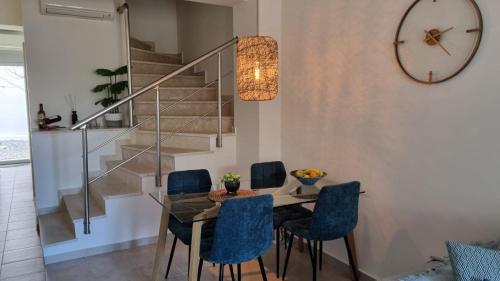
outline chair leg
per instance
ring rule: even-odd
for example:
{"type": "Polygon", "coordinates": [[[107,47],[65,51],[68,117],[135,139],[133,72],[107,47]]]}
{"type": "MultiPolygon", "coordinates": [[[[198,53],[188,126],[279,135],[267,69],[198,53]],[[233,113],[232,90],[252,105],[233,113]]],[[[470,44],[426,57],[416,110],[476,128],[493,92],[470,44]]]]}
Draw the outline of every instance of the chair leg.
{"type": "Polygon", "coordinates": [[[191,245],[188,245],[188,266],[189,268],[191,257],[191,245]]]}
{"type": "Polygon", "coordinates": [[[354,260],[354,259],[349,242],[347,235],[346,237],[345,235],[344,239],[348,254],[349,262],[352,272],[354,276],[355,281],[359,281],[359,277],[354,260]]]}
{"type": "Polygon", "coordinates": [[[291,234],[290,239],[288,246],[285,262],[284,269],[282,277],[283,280],[285,280],[285,277],[287,269],[290,256],[290,255],[292,248],[293,244],[294,236],[295,235],[291,234]]]}
{"type": "Polygon", "coordinates": [[[315,281],[317,280],[317,269],[318,251],[318,243],[319,242],[315,241],[313,243],[313,276],[312,280],[315,281]]]}
{"type": "Polygon", "coordinates": [[[224,279],[223,274],[224,276],[224,265],[222,264],[220,264],[219,269],[219,281],[223,281],[224,279]]]}
{"type": "Polygon", "coordinates": [[[260,270],[262,275],[263,281],[267,281],[267,278],[263,262],[261,255],[260,257],[259,255],[258,259],[260,270]]]}
{"type": "Polygon", "coordinates": [[[319,271],[322,271],[323,259],[323,241],[319,241],[319,271]]]}
{"type": "Polygon", "coordinates": [[[312,266],[314,262],[313,259],[313,252],[311,246],[311,242],[312,241],[308,240],[307,241],[308,250],[312,266]]]}
{"type": "Polygon", "coordinates": [[[229,265],[231,277],[232,281],[235,281],[234,270],[233,272],[233,267],[231,264],[229,265]]]}
{"type": "Polygon", "coordinates": [[[169,278],[168,277],[171,266],[171,265],[175,251],[176,247],[176,245],[178,238],[177,236],[174,236],[174,238],[168,262],[167,269],[165,276],[165,279],[169,278]]]}
{"type": "Polygon", "coordinates": [[[280,235],[280,227],[276,228],[276,274],[277,278],[279,278],[280,272],[280,235]]]}
{"type": "Polygon", "coordinates": [[[238,281],[241,281],[242,278],[241,273],[241,264],[237,264],[237,269],[238,281]]]}
{"type": "Polygon", "coordinates": [[[203,264],[203,259],[200,258],[199,264],[198,267],[198,272],[197,281],[200,281],[201,280],[201,276],[203,264]]]}

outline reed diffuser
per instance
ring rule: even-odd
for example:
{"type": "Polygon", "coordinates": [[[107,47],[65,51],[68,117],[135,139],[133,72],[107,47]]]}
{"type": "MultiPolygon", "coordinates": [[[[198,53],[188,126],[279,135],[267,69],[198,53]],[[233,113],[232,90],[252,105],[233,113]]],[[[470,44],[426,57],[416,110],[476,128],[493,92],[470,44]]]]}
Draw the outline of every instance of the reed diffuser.
{"type": "Polygon", "coordinates": [[[66,98],[67,102],[70,107],[71,111],[71,124],[73,125],[77,123],[78,121],[78,117],[76,109],[76,96],[74,96],[70,94],[68,94],[66,98]]]}

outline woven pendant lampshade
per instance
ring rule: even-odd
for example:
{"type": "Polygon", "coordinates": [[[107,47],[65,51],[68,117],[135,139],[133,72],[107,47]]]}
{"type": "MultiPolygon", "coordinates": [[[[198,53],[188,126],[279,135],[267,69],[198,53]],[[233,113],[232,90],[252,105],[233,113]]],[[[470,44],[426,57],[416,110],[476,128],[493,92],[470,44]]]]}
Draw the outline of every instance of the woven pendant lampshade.
{"type": "Polygon", "coordinates": [[[272,100],[277,96],[278,90],[278,48],[277,43],[273,38],[264,36],[253,36],[249,37],[244,37],[239,39],[237,47],[237,87],[238,93],[241,99],[247,101],[261,101],[272,100]]]}

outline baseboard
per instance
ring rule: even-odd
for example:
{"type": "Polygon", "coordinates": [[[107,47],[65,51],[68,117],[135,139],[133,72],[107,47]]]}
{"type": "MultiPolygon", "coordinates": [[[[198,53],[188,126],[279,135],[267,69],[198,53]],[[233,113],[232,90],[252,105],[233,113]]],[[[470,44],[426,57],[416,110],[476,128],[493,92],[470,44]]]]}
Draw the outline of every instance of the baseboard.
{"type": "Polygon", "coordinates": [[[21,166],[31,163],[31,160],[29,159],[21,159],[17,160],[8,160],[0,161],[0,166],[4,167],[8,167],[21,166]]]}
{"type": "MultiPolygon", "coordinates": [[[[334,254],[327,250],[323,249],[323,253],[328,256],[336,262],[337,262],[346,266],[349,267],[349,262],[334,255],[334,254]]],[[[359,270],[359,271],[361,275],[361,280],[377,281],[378,279],[360,269],[359,270]]],[[[307,248],[307,245],[304,246],[307,248]]]]}
{"type": "Polygon", "coordinates": [[[154,237],[150,237],[133,240],[118,243],[114,244],[97,247],[75,251],[67,253],[45,257],[44,256],[44,260],[46,265],[80,258],[85,257],[103,254],[116,251],[129,249],[130,248],[148,245],[153,244],[157,242],[157,236],[152,236],[154,237]]]}

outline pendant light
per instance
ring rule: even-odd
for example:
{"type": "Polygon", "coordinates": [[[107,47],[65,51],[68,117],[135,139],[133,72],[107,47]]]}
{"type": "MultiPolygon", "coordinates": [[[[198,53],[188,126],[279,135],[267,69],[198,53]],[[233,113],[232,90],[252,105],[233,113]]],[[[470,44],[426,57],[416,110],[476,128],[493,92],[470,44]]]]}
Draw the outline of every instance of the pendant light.
{"type": "Polygon", "coordinates": [[[247,101],[261,101],[272,100],[277,96],[278,90],[278,49],[277,42],[272,37],[264,36],[252,36],[239,39],[237,47],[237,56],[236,60],[237,72],[237,89],[240,99],[247,101]]]}

